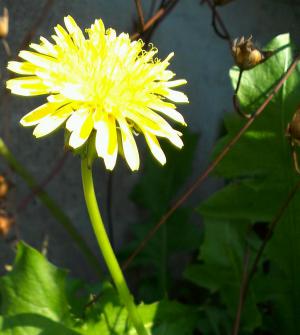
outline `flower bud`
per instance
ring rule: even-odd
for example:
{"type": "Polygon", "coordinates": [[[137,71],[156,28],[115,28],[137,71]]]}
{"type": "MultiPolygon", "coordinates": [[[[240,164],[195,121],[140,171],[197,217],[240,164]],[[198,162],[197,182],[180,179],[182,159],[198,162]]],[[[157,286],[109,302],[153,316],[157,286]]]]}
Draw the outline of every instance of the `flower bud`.
{"type": "Polygon", "coordinates": [[[3,14],[4,15],[0,16],[0,38],[6,38],[8,34],[9,30],[9,16],[8,9],[5,7],[3,10],[3,14]]]}
{"type": "Polygon", "coordinates": [[[247,70],[252,68],[261,63],[265,58],[264,53],[255,47],[252,40],[252,36],[251,36],[247,39],[246,40],[243,36],[239,39],[235,39],[232,46],[232,52],[236,65],[242,70],[247,70]]]}

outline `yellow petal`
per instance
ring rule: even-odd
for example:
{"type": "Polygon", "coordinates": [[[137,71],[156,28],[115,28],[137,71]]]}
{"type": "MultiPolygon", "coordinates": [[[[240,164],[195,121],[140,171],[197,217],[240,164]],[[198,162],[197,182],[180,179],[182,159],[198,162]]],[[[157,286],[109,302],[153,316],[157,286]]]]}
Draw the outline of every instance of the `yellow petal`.
{"type": "Polygon", "coordinates": [[[55,112],[60,106],[61,108],[61,104],[53,103],[47,103],[40,106],[24,116],[20,121],[20,123],[24,126],[30,126],[38,124],[39,122],[47,116],[49,116],[55,112]]]}
{"type": "Polygon", "coordinates": [[[11,71],[19,74],[28,75],[33,75],[35,74],[36,66],[28,62],[24,62],[10,61],[8,64],[7,68],[11,71]]]}
{"type": "Polygon", "coordinates": [[[147,132],[148,131],[144,131],[144,135],[148,145],[154,157],[163,165],[166,163],[166,157],[162,149],[161,148],[159,143],[155,135],[152,134],[147,132]]]}
{"type": "Polygon", "coordinates": [[[174,57],[174,52],[171,52],[165,59],[163,62],[164,63],[168,63],[169,65],[169,60],[174,57]]]}
{"type": "Polygon", "coordinates": [[[62,118],[60,118],[53,116],[48,116],[39,123],[35,128],[33,132],[33,135],[37,138],[39,138],[47,135],[51,133],[55,130],[65,121],[66,117],[62,118]]]}
{"type": "Polygon", "coordinates": [[[37,53],[24,50],[23,50],[19,53],[19,57],[39,67],[50,69],[57,63],[55,58],[45,55],[37,53]]]}
{"type": "Polygon", "coordinates": [[[94,126],[95,126],[96,132],[96,149],[98,156],[105,158],[104,157],[104,156],[107,150],[109,138],[108,140],[108,117],[106,113],[102,113],[97,121],[94,126]]]}
{"type": "Polygon", "coordinates": [[[41,41],[43,48],[44,46],[47,52],[46,54],[50,54],[48,55],[55,57],[57,56],[57,50],[55,46],[56,45],[54,45],[45,38],[44,37],[40,37],[40,41],[41,41]]]}
{"type": "Polygon", "coordinates": [[[64,84],[60,89],[60,93],[66,97],[67,98],[71,100],[79,101],[82,100],[84,101],[85,97],[86,97],[84,93],[83,86],[82,84],[78,84],[66,83],[67,84],[62,83],[64,84]]]}
{"type": "Polygon", "coordinates": [[[174,133],[167,136],[166,137],[170,142],[176,146],[176,147],[181,148],[183,147],[183,142],[179,136],[178,134],[174,133]]]}
{"type": "Polygon", "coordinates": [[[165,82],[164,84],[168,87],[174,87],[183,85],[187,83],[187,81],[183,79],[178,79],[180,80],[176,80],[165,82]]]}
{"type": "Polygon", "coordinates": [[[34,76],[28,76],[26,77],[21,77],[13,79],[8,80],[6,84],[7,84],[7,88],[11,90],[12,93],[20,95],[29,96],[37,95],[46,94],[49,92],[49,88],[45,85],[43,83],[38,77],[34,76]]]}
{"type": "Polygon", "coordinates": [[[54,95],[49,95],[47,98],[48,101],[50,102],[67,103],[71,101],[66,98],[66,97],[61,94],[52,94],[54,95]]]}
{"type": "Polygon", "coordinates": [[[128,164],[132,171],[138,170],[140,162],[139,155],[136,143],[132,134],[131,130],[128,125],[126,120],[122,118],[118,118],[118,122],[120,126],[121,132],[123,150],[124,152],[125,158],[128,164]]]}
{"type": "Polygon", "coordinates": [[[175,110],[175,105],[171,104],[172,103],[167,103],[163,101],[157,101],[152,103],[151,103],[147,106],[150,108],[160,112],[166,115],[176,121],[182,124],[182,125],[186,125],[186,124],[183,117],[179,112],[175,110]]]}
{"type": "Polygon", "coordinates": [[[138,125],[140,125],[147,130],[156,135],[165,137],[169,135],[174,133],[175,131],[166,120],[150,109],[148,108],[142,108],[144,109],[137,110],[133,112],[132,111],[128,111],[124,112],[124,116],[125,115],[132,120],[138,125]]]}
{"type": "Polygon", "coordinates": [[[107,169],[112,170],[116,164],[116,160],[118,151],[117,138],[115,121],[113,117],[106,115],[108,114],[103,114],[102,119],[98,121],[96,131],[97,129],[96,136],[96,148],[98,155],[104,159],[105,165],[107,169]]]}
{"type": "Polygon", "coordinates": [[[56,43],[60,46],[70,50],[74,49],[74,43],[71,37],[67,32],[61,25],[57,25],[54,29],[58,38],[59,39],[55,39],[56,43]]]}
{"type": "Polygon", "coordinates": [[[101,19],[97,19],[92,25],[90,29],[86,29],[86,30],[88,33],[90,39],[97,43],[99,40],[99,38],[104,37],[105,31],[105,27],[103,22],[101,19]]]}
{"type": "Polygon", "coordinates": [[[73,112],[73,113],[67,121],[66,126],[66,127],[70,132],[77,131],[77,133],[79,133],[81,128],[84,123],[86,119],[89,114],[89,110],[87,109],[80,109],[73,112]]]}
{"type": "Polygon", "coordinates": [[[116,31],[112,28],[108,28],[106,31],[106,37],[109,42],[110,40],[110,42],[115,40],[116,38],[116,31]]]}
{"type": "MultiPolygon", "coordinates": [[[[92,114],[90,113],[85,113],[85,118],[81,126],[81,127],[75,129],[72,133],[69,140],[69,145],[75,149],[83,145],[89,137],[93,128],[93,121],[92,114]]],[[[77,113],[77,111],[76,110],[68,120],[67,122],[69,121],[71,117],[77,113]]]]}
{"type": "Polygon", "coordinates": [[[75,44],[79,47],[84,43],[85,39],[81,29],[78,26],[73,18],[70,15],[64,18],[65,25],[69,33],[71,34],[75,44]]]}
{"type": "Polygon", "coordinates": [[[56,113],[49,116],[48,116],[41,120],[41,121],[35,128],[33,132],[33,135],[37,138],[39,138],[45,136],[49,134],[61,126],[73,111],[71,107],[72,106],[67,105],[62,107],[55,112],[56,113]]]}
{"type": "Polygon", "coordinates": [[[115,120],[113,117],[109,117],[108,120],[109,141],[108,145],[107,152],[104,158],[105,164],[107,169],[112,170],[113,170],[114,166],[115,166],[118,152],[118,147],[117,136],[115,120]]]}
{"type": "Polygon", "coordinates": [[[189,102],[188,98],[184,93],[177,91],[169,89],[166,89],[166,92],[163,93],[164,96],[170,100],[179,103],[187,103],[189,102]]]}
{"type": "Polygon", "coordinates": [[[47,47],[45,45],[41,44],[32,43],[28,46],[32,49],[38,52],[39,53],[46,55],[51,55],[52,57],[52,53],[49,53],[49,51],[47,47]]]}
{"type": "Polygon", "coordinates": [[[167,81],[171,79],[175,76],[175,73],[169,70],[166,70],[162,71],[160,74],[159,73],[157,78],[158,80],[167,81]]]}

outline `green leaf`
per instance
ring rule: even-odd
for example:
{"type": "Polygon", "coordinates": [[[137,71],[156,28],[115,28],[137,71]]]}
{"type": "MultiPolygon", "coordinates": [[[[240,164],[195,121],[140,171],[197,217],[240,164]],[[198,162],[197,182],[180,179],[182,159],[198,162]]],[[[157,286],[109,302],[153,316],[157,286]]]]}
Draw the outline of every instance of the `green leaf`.
{"type": "MultiPolygon", "coordinates": [[[[129,319],[126,309],[121,305],[116,291],[110,283],[104,282],[97,286],[96,290],[100,295],[100,299],[88,309],[83,302],[86,297],[80,297],[78,303],[75,302],[79,290],[86,291],[90,286],[77,280],[66,279],[66,272],[57,268],[48,262],[41,253],[20,242],[13,270],[0,279],[1,289],[1,308],[0,325],[1,335],[102,335],[132,335],[137,334],[129,319]],[[70,312],[70,303],[67,297],[72,301],[72,309],[77,312],[76,319],[70,312]]],[[[140,304],[138,310],[151,335],[191,335],[196,326],[198,315],[194,308],[166,300],[148,305],[140,304]]],[[[91,296],[91,289],[85,296],[91,296]]],[[[95,294],[95,289],[92,290],[95,294]]]]}
{"type": "MultiPolygon", "coordinates": [[[[245,225],[227,223],[223,221],[206,220],[205,225],[205,236],[204,242],[200,250],[199,258],[202,262],[198,264],[190,265],[187,269],[185,273],[186,278],[198,285],[206,288],[212,293],[219,292],[221,300],[227,307],[227,318],[233,321],[237,308],[241,280],[244,255],[244,242],[247,231],[245,225]]],[[[261,317],[256,307],[256,302],[252,291],[249,299],[248,299],[244,308],[247,319],[243,321],[243,328],[247,330],[251,330],[260,325],[261,317]]]]}
{"type": "Polygon", "coordinates": [[[70,324],[70,319],[69,308],[65,293],[65,282],[66,272],[58,269],[54,266],[47,262],[43,256],[35,250],[21,242],[18,246],[18,250],[13,270],[0,279],[1,305],[1,312],[3,319],[1,327],[1,334],[6,335],[52,335],[56,332],[62,335],[76,335],[78,333],[68,328],[70,324]]]}
{"type": "MultiPolygon", "coordinates": [[[[289,140],[286,136],[286,129],[300,103],[300,70],[299,65],[263,112],[230,151],[216,169],[216,174],[228,179],[227,185],[200,206],[199,210],[205,218],[205,240],[200,257],[200,262],[189,269],[187,274],[191,280],[219,295],[229,310],[237,303],[238,293],[241,281],[242,261],[249,234],[241,234],[237,232],[245,231],[252,224],[263,221],[271,222],[299,178],[294,170],[289,140]],[[229,254],[225,252],[224,244],[233,249],[229,254]],[[219,274],[213,279],[214,271],[219,274]],[[224,231],[225,226],[231,237],[224,231]],[[215,228],[214,235],[210,232],[215,228]]],[[[250,330],[259,324],[256,306],[258,302],[269,305],[273,322],[268,322],[269,330],[277,334],[300,334],[300,303],[300,269],[297,262],[300,257],[300,210],[297,205],[300,201],[299,191],[281,219],[269,243],[262,261],[268,260],[270,270],[263,270],[261,263],[248,295],[246,303],[253,305],[244,308],[241,328],[250,330]]],[[[246,113],[253,113],[268,96],[269,92],[278,82],[293,61],[293,47],[288,34],[276,36],[265,49],[274,51],[274,55],[262,64],[249,71],[244,71],[238,95],[241,107],[246,113]]],[[[225,124],[228,133],[217,145],[214,155],[218,154],[246,122],[237,115],[226,117],[225,124]]],[[[237,84],[238,70],[234,68],[230,71],[233,87],[237,84]]],[[[258,250],[254,247],[251,251],[251,261],[258,250]]],[[[264,320],[269,319],[262,308],[261,315],[264,320]]],[[[258,241],[256,237],[254,243],[256,247],[258,241]]]]}
{"type": "MultiPolygon", "coordinates": [[[[194,308],[177,303],[164,300],[160,302],[147,305],[141,304],[143,305],[138,306],[138,311],[146,327],[151,335],[192,335],[196,325],[198,317],[197,311],[194,308]]],[[[127,335],[134,335],[137,333],[128,319],[128,315],[126,310],[123,306],[117,305],[107,300],[105,303],[101,302],[101,313],[98,320],[87,321],[80,329],[80,332],[84,335],[110,335],[114,334],[127,335]]]]}
{"type": "MultiPolygon", "coordinates": [[[[163,147],[167,157],[167,163],[163,167],[148,153],[145,160],[144,171],[132,193],[132,199],[141,207],[146,209],[147,217],[134,224],[132,229],[134,237],[133,242],[127,246],[123,251],[122,257],[126,257],[135,249],[148,233],[157,223],[163,214],[165,214],[176,197],[176,194],[186,181],[190,174],[197,142],[197,136],[185,130],[183,137],[184,146],[180,151],[169,144],[163,147]]],[[[192,209],[182,208],[175,213],[168,220],[155,234],[147,244],[142,253],[138,255],[131,266],[131,268],[140,268],[142,279],[139,288],[139,293],[143,300],[147,302],[160,299],[166,296],[167,292],[174,281],[170,279],[172,274],[171,267],[171,258],[175,255],[183,255],[198,247],[200,239],[200,232],[197,226],[192,223],[190,219],[192,209]]]]}

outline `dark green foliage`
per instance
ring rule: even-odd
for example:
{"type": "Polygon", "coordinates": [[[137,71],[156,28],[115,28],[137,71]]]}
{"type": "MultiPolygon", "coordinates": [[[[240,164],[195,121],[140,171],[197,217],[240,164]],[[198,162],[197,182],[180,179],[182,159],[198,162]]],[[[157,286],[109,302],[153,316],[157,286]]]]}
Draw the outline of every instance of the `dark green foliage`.
{"type": "MultiPolygon", "coordinates": [[[[76,290],[86,291],[86,299],[92,292],[88,292],[85,284],[78,285],[79,282],[66,278],[66,272],[57,268],[51,264],[39,253],[22,242],[19,246],[13,270],[1,278],[1,304],[0,331],[1,335],[52,335],[56,334],[63,335],[107,335],[112,334],[117,335],[136,334],[128,319],[127,312],[120,303],[114,288],[107,282],[98,287],[101,296],[95,303],[88,307],[81,303],[81,317],[74,315],[71,306],[78,305],[76,290]],[[72,291],[72,295],[66,293],[72,291]]],[[[159,302],[148,305],[141,304],[138,308],[140,314],[151,335],[191,335],[197,321],[196,309],[174,302],[164,300],[159,302]]]]}
{"type": "MultiPolygon", "coordinates": [[[[124,252],[123,257],[128,256],[136,247],[167,211],[174,200],[178,192],[182,187],[189,176],[192,167],[192,163],[197,142],[197,136],[186,131],[183,134],[184,148],[180,151],[172,146],[168,145],[163,146],[167,157],[167,163],[163,168],[156,162],[150,154],[145,158],[145,168],[141,177],[132,194],[132,199],[142,208],[146,209],[146,218],[141,220],[134,225],[133,230],[134,240],[124,252]]],[[[129,268],[134,268],[138,266],[141,273],[139,289],[140,295],[147,301],[151,301],[165,297],[175,284],[174,280],[171,280],[173,274],[171,270],[175,265],[177,274],[182,269],[182,265],[172,263],[172,256],[176,255],[179,256],[196,249],[199,245],[200,241],[200,230],[190,221],[191,209],[185,208],[180,208],[160,229],[151,240],[143,251],[134,261],[129,268]]]]}
{"type": "MultiPolygon", "coordinates": [[[[236,311],[246,251],[248,248],[251,265],[264,236],[260,230],[273,220],[291,190],[299,179],[294,170],[289,141],[286,136],[287,125],[300,103],[300,79],[298,67],[262,114],[254,123],[216,169],[218,175],[227,178],[228,182],[224,188],[215,194],[199,208],[205,220],[205,241],[200,249],[199,262],[187,269],[186,276],[195,283],[217,295],[222,303],[213,301],[211,303],[218,311],[223,310],[232,327],[236,311]],[[258,227],[257,234],[252,231],[253,227],[258,227]]],[[[298,263],[300,256],[300,211],[298,206],[300,198],[299,192],[291,202],[281,218],[261,260],[258,270],[250,286],[242,316],[241,334],[252,333],[255,328],[266,329],[273,334],[300,334],[300,328],[300,284],[300,270],[298,263]]],[[[249,113],[253,112],[266,98],[268,93],[286,71],[293,60],[293,48],[288,34],[276,37],[266,48],[276,52],[269,60],[250,71],[244,73],[239,93],[239,99],[243,110],[249,113]]],[[[235,115],[227,117],[225,123],[228,134],[218,143],[215,154],[220,151],[237,132],[246,121],[235,115]]],[[[238,73],[237,69],[232,69],[230,73],[234,88],[237,81],[238,73]]],[[[219,334],[211,329],[204,334],[219,334]]],[[[230,329],[220,334],[230,334],[230,329]]]]}

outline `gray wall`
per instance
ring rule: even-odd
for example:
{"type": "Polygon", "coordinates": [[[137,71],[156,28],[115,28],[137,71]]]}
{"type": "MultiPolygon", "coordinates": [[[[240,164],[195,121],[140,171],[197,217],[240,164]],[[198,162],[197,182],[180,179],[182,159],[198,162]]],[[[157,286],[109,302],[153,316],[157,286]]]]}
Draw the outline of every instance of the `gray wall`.
{"type": "MultiPolygon", "coordinates": [[[[188,84],[185,88],[191,103],[180,108],[190,128],[201,135],[193,170],[190,180],[199,174],[207,164],[212,147],[218,135],[223,114],[232,110],[231,102],[232,92],[228,77],[228,71],[232,63],[227,44],[215,35],[210,25],[211,15],[206,5],[200,6],[198,0],[181,0],[175,9],[158,28],[153,36],[153,42],[159,49],[159,55],[162,59],[171,51],[176,51],[172,66],[178,77],[188,79],[188,84]]],[[[40,103],[43,99],[12,96],[5,103],[2,95],[0,119],[1,136],[6,136],[9,145],[20,161],[40,180],[48,174],[62,152],[63,142],[63,132],[38,141],[33,138],[31,130],[19,126],[19,118],[40,103]]],[[[233,36],[250,35],[262,46],[277,34],[289,31],[295,36],[299,36],[299,18],[300,6],[297,1],[253,0],[237,0],[219,10],[233,36]]],[[[95,276],[83,257],[61,227],[51,216],[39,201],[35,200],[17,218],[17,226],[22,239],[40,249],[46,234],[49,239],[48,257],[58,265],[71,269],[73,274],[91,278],[95,276]]],[[[70,13],[82,27],[88,27],[97,18],[101,17],[108,28],[110,26],[120,31],[132,31],[132,21],[136,16],[134,0],[72,0],[56,1],[36,33],[35,40],[41,35],[48,37],[57,23],[61,23],[64,16],[70,13]]],[[[59,175],[52,182],[46,189],[61,205],[85,238],[98,254],[96,243],[87,216],[81,189],[80,164],[78,157],[70,157],[59,175]]],[[[132,174],[120,159],[115,173],[113,193],[113,218],[117,235],[117,246],[126,243],[128,226],[139,215],[139,211],[128,198],[131,188],[138,179],[141,172],[132,174]]],[[[39,14],[46,0],[7,0],[0,3],[7,6],[11,15],[9,41],[14,54],[25,34],[39,14]]],[[[96,166],[96,185],[100,201],[105,206],[107,175],[101,161],[96,166]]],[[[10,209],[14,210],[15,205],[28,194],[28,189],[20,178],[13,175],[12,179],[16,186],[11,195],[10,209]]],[[[195,204],[212,192],[219,185],[215,180],[211,180],[193,195],[191,202],[195,204]]],[[[13,254],[10,244],[0,239],[0,272],[3,272],[4,264],[8,264],[13,254]]],[[[3,81],[8,77],[5,71],[6,57],[1,48],[0,55],[1,77],[3,81]]],[[[7,170],[6,165],[0,161],[1,170],[7,170]]],[[[144,0],[145,9],[151,0],[144,0]]]]}

